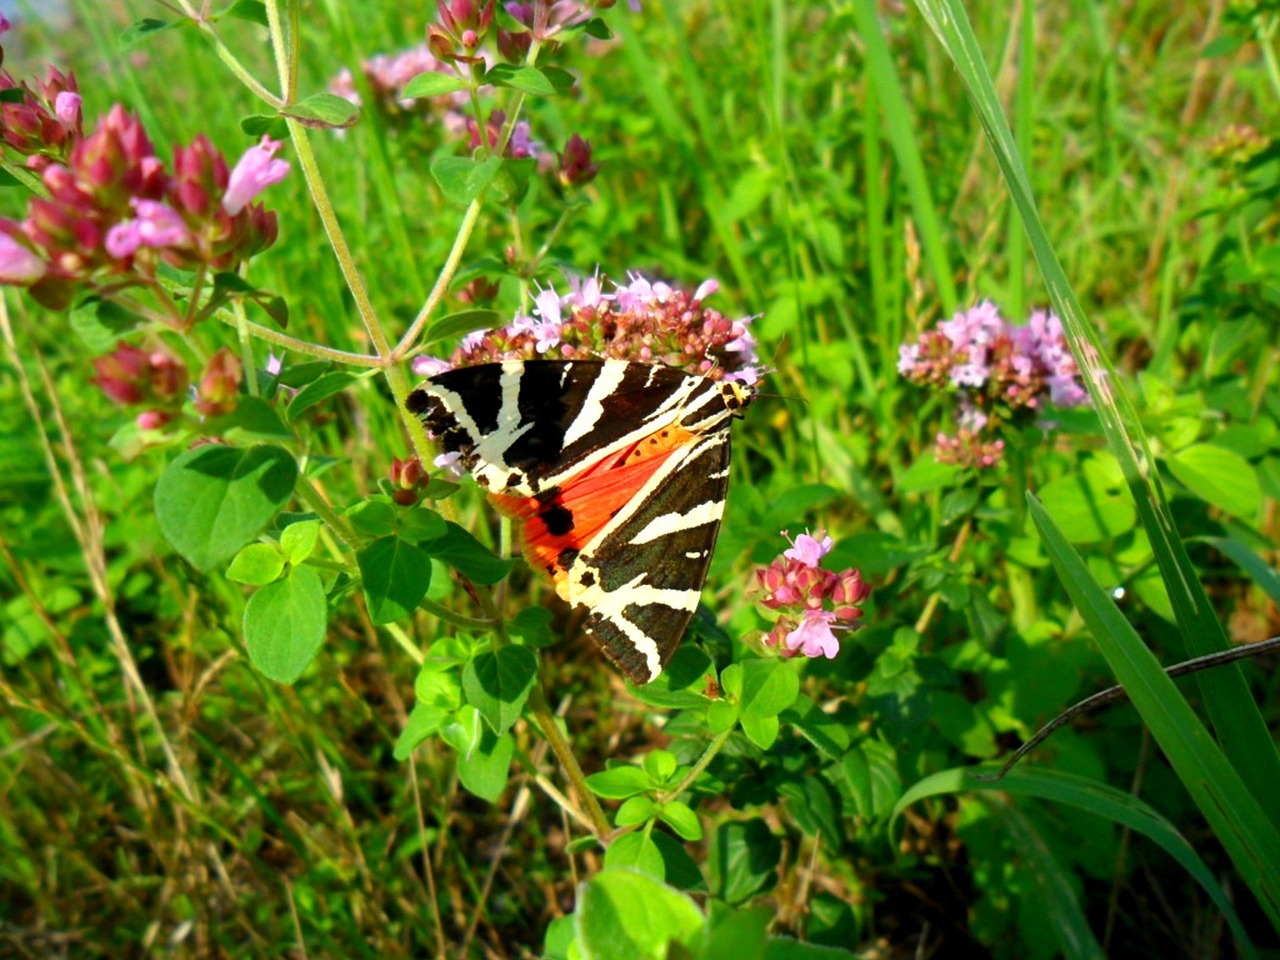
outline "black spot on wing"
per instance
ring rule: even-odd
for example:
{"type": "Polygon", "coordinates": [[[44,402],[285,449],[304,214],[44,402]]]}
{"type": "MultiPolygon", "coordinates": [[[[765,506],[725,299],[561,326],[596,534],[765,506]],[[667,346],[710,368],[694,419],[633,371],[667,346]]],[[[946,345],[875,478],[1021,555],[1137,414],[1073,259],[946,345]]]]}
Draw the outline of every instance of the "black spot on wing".
{"type": "Polygon", "coordinates": [[[554,502],[540,509],[538,515],[549,533],[553,536],[563,536],[574,530],[574,517],[572,512],[562,504],[554,502]]]}

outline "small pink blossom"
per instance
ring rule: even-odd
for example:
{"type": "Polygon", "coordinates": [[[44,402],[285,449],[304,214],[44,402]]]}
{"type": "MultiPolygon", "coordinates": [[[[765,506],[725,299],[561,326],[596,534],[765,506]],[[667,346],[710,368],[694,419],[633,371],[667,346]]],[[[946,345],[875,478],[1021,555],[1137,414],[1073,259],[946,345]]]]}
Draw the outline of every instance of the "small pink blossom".
{"type": "Polygon", "coordinates": [[[0,14],[0,34],[7,32],[11,29],[11,22],[2,14],[0,14]]]}
{"type": "Polygon", "coordinates": [[[811,535],[807,532],[796,537],[791,548],[784,551],[783,556],[809,567],[817,567],[824,556],[832,549],[833,539],[823,531],[818,531],[817,537],[811,535]]]}
{"type": "Polygon", "coordinates": [[[274,155],[283,145],[264,135],[260,143],[246,151],[231,172],[226,191],[222,199],[222,206],[229,215],[235,216],[267,187],[283,180],[290,170],[290,163],[281,159],[275,159],[274,155]]]}
{"type": "Polygon", "coordinates": [[[81,115],[82,99],[81,95],[73,91],[62,91],[57,94],[54,101],[55,113],[59,120],[68,128],[78,128],[81,122],[81,115]]]}
{"type": "Polygon", "coordinates": [[[839,643],[832,628],[835,617],[834,613],[821,610],[807,611],[799,626],[786,635],[784,642],[787,649],[798,652],[810,658],[822,656],[833,660],[839,651],[839,643]]]}
{"type": "Polygon", "coordinates": [[[463,478],[464,470],[459,462],[461,455],[458,450],[437,455],[433,460],[433,464],[436,468],[449,474],[456,480],[463,478]]]}
{"type": "Polygon", "coordinates": [[[420,377],[431,377],[453,368],[448,361],[428,355],[418,355],[411,363],[411,369],[414,374],[420,377]]]}
{"type": "Polygon", "coordinates": [[[191,237],[183,219],[173,208],[162,202],[134,198],[131,204],[138,216],[115,225],[108,232],[104,243],[108,253],[112,256],[121,259],[133,255],[140,247],[165,248],[185,245],[191,237]]]}
{"type": "Polygon", "coordinates": [[[43,278],[47,268],[45,262],[33,251],[7,234],[0,232],[0,284],[17,285],[26,285],[43,278]]]}

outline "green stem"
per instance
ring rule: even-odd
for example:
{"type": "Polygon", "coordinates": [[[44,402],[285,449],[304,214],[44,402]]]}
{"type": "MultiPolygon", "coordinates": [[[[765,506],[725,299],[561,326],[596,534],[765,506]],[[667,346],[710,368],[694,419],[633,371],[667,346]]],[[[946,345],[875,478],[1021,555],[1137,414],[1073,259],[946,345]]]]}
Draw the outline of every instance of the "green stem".
{"type": "Polygon", "coordinates": [[[528,700],[529,709],[559,762],[592,824],[595,836],[602,841],[612,829],[594,794],[589,790],[585,782],[585,777],[567,741],[561,732],[542,692],[540,684],[535,683],[528,700]]]}
{"type": "Polygon", "coordinates": [[[247,325],[248,321],[244,308],[243,302],[237,301],[231,306],[235,317],[243,371],[245,376],[248,393],[254,397],[260,394],[257,367],[253,347],[253,341],[247,325]]]}
{"type": "MultiPolygon", "coordinates": [[[[245,319],[242,325],[255,337],[302,354],[355,366],[370,367],[381,367],[383,362],[378,356],[344,351],[298,339],[245,319]]],[[[220,311],[214,315],[225,324],[239,327],[241,321],[220,311]]]]}
{"type": "Polygon", "coordinates": [[[420,608],[434,616],[451,624],[469,629],[486,631],[495,627],[495,621],[488,619],[467,617],[447,609],[435,602],[424,598],[419,604],[420,608]]]}
{"type": "Polygon", "coordinates": [[[393,622],[383,625],[387,632],[404,651],[420,666],[425,660],[426,656],[422,650],[415,645],[404,630],[397,624],[393,622]]]}
{"type": "Polygon", "coordinates": [[[339,515],[324,499],[309,479],[301,475],[295,488],[295,492],[299,499],[332,529],[349,549],[356,553],[361,547],[361,542],[344,518],[339,515]]]}
{"type": "Polygon", "coordinates": [[[332,249],[336,257],[361,319],[375,351],[384,365],[397,362],[380,323],[340,226],[323,178],[315,158],[307,128],[295,120],[286,118],[294,148],[308,188],[332,249]]]}
{"type": "Polygon", "coordinates": [[[677,787],[660,795],[656,799],[658,803],[662,804],[675,799],[688,790],[724,746],[732,732],[735,728],[731,727],[715,736],[698,761],[677,787]]]}

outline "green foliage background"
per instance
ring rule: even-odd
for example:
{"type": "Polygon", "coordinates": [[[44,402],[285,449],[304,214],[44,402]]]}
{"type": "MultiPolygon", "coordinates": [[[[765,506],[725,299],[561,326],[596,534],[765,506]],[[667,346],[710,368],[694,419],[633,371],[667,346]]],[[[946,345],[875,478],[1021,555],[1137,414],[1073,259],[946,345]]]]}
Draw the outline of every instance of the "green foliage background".
{"type": "MultiPolygon", "coordinates": [[[[1229,954],[1279,946],[1259,889],[1212,826],[1130,706],[1116,707],[1061,730],[1000,790],[957,778],[954,768],[998,758],[1061,710],[1116,678],[1095,641],[1124,632],[1103,589],[1163,664],[1190,655],[1139,511],[1095,413],[1063,413],[1055,427],[1011,438],[1007,464],[983,477],[935,464],[931,445],[950,408],[897,377],[899,343],[985,297],[1016,321],[1050,300],[965,83],[915,6],[693,1],[609,11],[615,41],[574,42],[548,60],[580,77],[576,94],[528,103],[534,136],[557,148],[575,131],[592,141],[601,176],[573,200],[539,178],[517,210],[489,202],[461,275],[502,277],[496,309],[505,317],[520,304],[521,280],[502,271],[551,242],[535,278],[558,281],[559,267],[723,283],[715,303],[729,316],[756,314],[768,391],[738,428],[729,508],[695,636],[723,669],[768,623],[749,595],[749,570],[782,550],[781,530],[825,527],[838,541],[829,566],[859,566],[875,588],[865,622],[835,661],[806,664],[794,696],[751,701],[720,671],[742,714],[718,719],[702,697],[655,707],[630,695],[583,642],[541,649],[543,686],[599,796],[646,828],[603,852],[541,789],[567,789],[536,728],[524,722],[448,732],[396,757],[415,704],[439,693],[403,647],[489,669],[477,640],[421,610],[395,625],[350,593],[333,604],[319,657],[291,687],[258,673],[241,626],[250,592],[215,568],[200,573],[174,555],[151,509],[156,479],[178,450],[150,450],[126,461],[111,438],[129,418],[89,383],[91,359],[113,344],[5,292],[16,341],[0,368],[0,584],[4,710],[0,738],[0,943],[18,955],[339,956],[600,956],[600,926],[573,911],[645,907],[656,925],[710,958],[751,925],[846,950],[1003,956],[1229,954]],[[725,744],[691,792],[667,796],[717,734],[725,744]],[[1026,490],[1034,490],[1063,542],[1030,521],[1026,490]],[[600,869],[623,864],[662,874],[668,887],[600,869]],[[1072,544],[1092,579],[1069,595],[1072,544]],[[471,750],[516,763],[458,764],[471,750]]],[[[1117,0],[1100,4],[971,4],[974,31],[1012,129],[1051,248],[1134,404],[1213,615],[1239,643],[1276,634],[1275,503],[1280,492],[1275,145],[1245,159],[1215,147],[1233,124],[1275,127],[1274,14],[1263,7],[1117,0]]],[[[139,18],[168,16],[160,4],[85,3],[7,36],[5,69],[32,77],[46,60],[77,69],[89,119],[119,100],[141,116],[162,157],[203,131],[232,158],[252,142],[239,123],[265,109],[231,78],[195,27],[170,28],[122,51],[114,39],[139,18]]],[[[443,198],[427,170],[458,145],[419,119],[366,109],[354,129],[311,136],[341,223],[382,320],[397,336],[413,321],[456,234],[462,208],[443,198]]],[[[291,334],[357,352],[369,346],[299,175],[266,194],[281,219],[279,244],[252,263],[250,282],[288,300],[291,334]]],[[[408,445],[387,390],[369,376],[318,404],[299,441],[328,500],[344,507],[366,500],[408,445]]],[[[300,91],[318,93],[341,68],[420,42],[428,7],[318,0],[303,6],[300,91]]],[[[225,17],[215,31],[264,81],[275,75],[261,26],[225,17]]],[[[1239,667],[1260,718],[1276,729],[1276,674],[1266,662],[1239,667]]],[[[491,548],[502,536],[473,490],[454,498],[458,522],[491,548]]],[[[545,588],[518,569],[498,593],[509,616],[541,602],[545,588]]],[[[475,615],[453,573],[436,559],[427,599],[475,615]]],[[[1277,805],[1255,788],[1267,759],[1240,773],[1272,822],[1277,805]]],[[[206,351],[233,342],[233,330],[210,324],[198,334],[206,351]]],[[[14,186],[0,193],[4,212],[19,216],[25,196],[14,186]]],[[[1182,682],[1194,706],[1215,701],[1212,689],[1182,682]]],[[[776,940],[767,956],[818,956],[776,940]]]]}

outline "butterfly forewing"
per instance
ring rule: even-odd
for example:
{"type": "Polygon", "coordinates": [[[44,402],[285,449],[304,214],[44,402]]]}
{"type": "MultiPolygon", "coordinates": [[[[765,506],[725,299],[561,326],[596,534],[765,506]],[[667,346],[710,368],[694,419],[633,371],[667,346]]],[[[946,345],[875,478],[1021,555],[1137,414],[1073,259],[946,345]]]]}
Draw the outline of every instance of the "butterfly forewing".
{"type": "Polygon", "coordinates": [[[528,561],[552,577],[562,598],[586,613],[584,626],[606,655],[632,682],[645,683],[656,677],[675,649],[698,602],[723,511],[729,464],[729,422],[750,399],[750,392],[659,365],[622,361],[512,361],[454,369],[428,379],[408,402],[446,451],[458,452],[463,466],[491,493],[499,507],[522,522],[528,561]]]}

